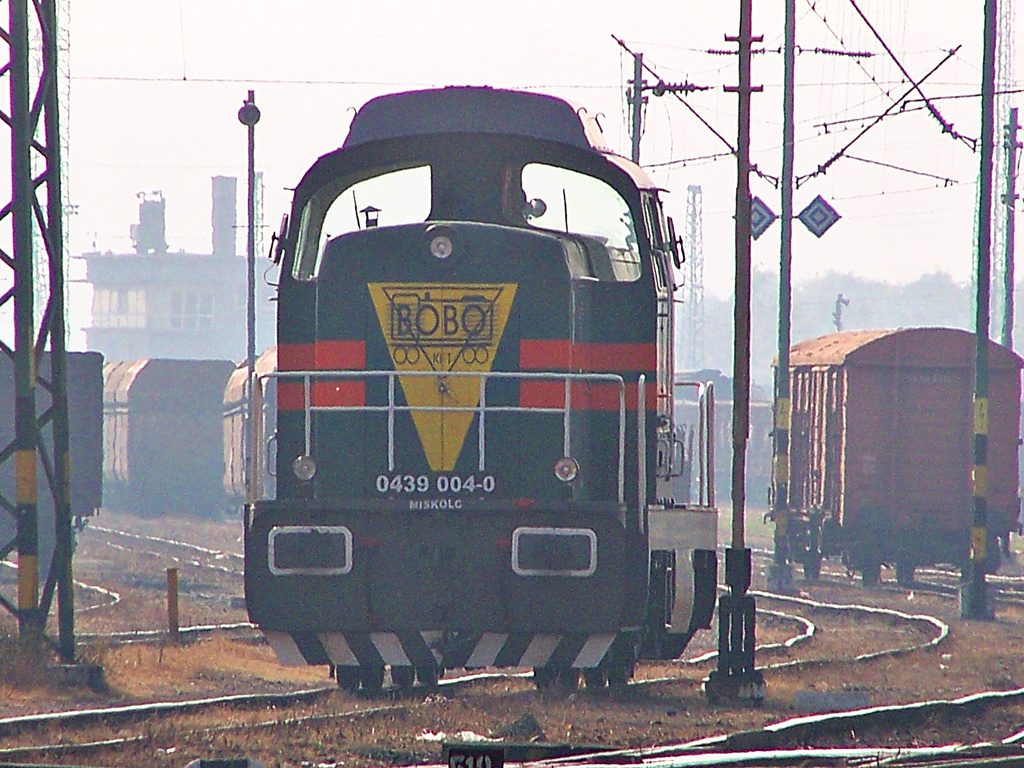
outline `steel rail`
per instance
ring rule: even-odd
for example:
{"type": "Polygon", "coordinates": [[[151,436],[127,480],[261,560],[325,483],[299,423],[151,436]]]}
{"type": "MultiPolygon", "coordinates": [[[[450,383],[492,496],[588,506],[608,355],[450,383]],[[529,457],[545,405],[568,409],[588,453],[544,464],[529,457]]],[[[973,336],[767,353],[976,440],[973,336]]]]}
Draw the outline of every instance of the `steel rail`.
{"type": "MultiPolygon", "coordinates": [[[[65,728],[75,728],[100,723],[113,726],[132,722],[149,715],[159,716],[189,714],[226,706],[273,707],[315,702],[339,690],[336,684],[292,693],[242,694],[174,702],[163,702],[29,715],[0,719],[0,737],[8,737],[35,729],[55,725],[65,728]]],[[[283,718],[252,723],[240,723],[196,729],[192,733],[213,734],[231,731],[265,729],[315,722],[352,719],[383,713],[408,709],[406,704],[394,704],[340,712],[283,718]]],[[[0,748],[0,758],[16,757],[48,752],[73,753],[77,751],[90,751],[152,740],[153,733],[143,735],[76,743],[63,742],[51,744],[0,748]]],[[[456,689],[480,682],[532,677],[532,673],[473,673],[438,681],[437,688],[456,689]]],[[[384,693],[399,693],[398,687],[389,686],[384,693]]]]}
{"type": "MultiPolygon", "coordinates": [[[[148,715],[184,714],[222,706],[282,706],[316,700],[337,689],[333,685],[289,694],[259,694],[226,696],[180,702],[166,702],[41,715],[31,715],[0,720],[0,736],[57,723],[67,728],[98,722],[113,724],[130,721],[148,715]]],[[[109,748],[146,740],[150,736],[132,736],[75,744],[37,745],[0,750],[0,758],[56,752],[63,754],[109,748]]],[[[392,708],[379,708],[217,727],[203,732],[279,727],[296,723],[357,717],[392,708]]],[[[943,623],[932,617],[920,617],[888,609],[830,604],[761,592],[762,597],[786,600],[817,609],[841,611],[860,610],[871,614],[893,616],[908,620],[924,620],[934,625],[943,623]]],[[[741,737],[743,733],[666,748],[684,751],[703,750],[699,756],[706,762],[680,762],[680,754],[660,752],[667,759],[653,764],[650,759],[658,756],[659,751],[644,750],[644,762],[664,768],[677,765],[709,765],[707,749],[720,740],[741,737]]],[[[782,642],[764,646],[762,650],[772,647],[788,647],[809,639],[815,634],[815,625],[807,618],[774,612],[781,618],[802,623],[804,631],[782,642]]],[[[440,681],[439,686],[456,687],[480,680],[508,679],[508,674],[482,673],[440,681]]],[[[734,765],[750,764],[754,754],[747,751],[739,755],[719,755],[715,763],[734,765]]],[[[758,754],[757,759],[768,760],[759,764],[783,764],[794,757],[774,752],[769,754],[758,754]]],[[[856,661],[908,652],[923,645],[855,656],[856,661]]],[[[630,685],[638,687],[675,681],[679,678],[634,680],[630,685]]],[[[796,663],[841,663],[847,659],[805,661],[796,663]]],[[[700,663],[709,659],[706,654],[680,663],[700,663]]],[[[797,718],[783,723],[814,722],[815,718],[797,718]]],[[[794,662],[766,667],[777,669],[793,666],[794,662]]],[[[942,639],[935,637],[925,645],[936,644],[942,639]]],[[[838,715],[818,719],[826,723],[838,715]]],[[[770,732],[781,724],[776,724],[763,730],[770,732]]],[[[805,749],[799,755],[806,759],[809,755],[805,749]]],[[[531,673],[517,673],[522,678],[531,673]]],[[[871,708],[868,712],[887,708],[871,708]]]]}
{"type": "Polygon", "coordinates": [[[229,557],[241,560],[245,559],[243,554],[224,550],[217,550],[190,543],[153,535],[136,533],[89,523],[84,530],[93,530],[107,534],[113,534],[129,538],[145,540],[178,547],[195,550],[204,554],[216,557],[229,557]]]}

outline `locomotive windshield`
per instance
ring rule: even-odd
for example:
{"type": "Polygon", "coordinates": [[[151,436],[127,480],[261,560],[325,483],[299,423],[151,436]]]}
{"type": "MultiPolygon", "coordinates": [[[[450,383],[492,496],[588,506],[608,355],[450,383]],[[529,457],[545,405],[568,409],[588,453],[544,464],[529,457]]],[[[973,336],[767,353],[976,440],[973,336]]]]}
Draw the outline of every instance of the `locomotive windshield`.
{"type": "Polygon", "coordinates": [[[319,257],[329,239],[372,226],[393,226],[425,221],[429,215],[431,203],[431,166],[423,165],[388,172],[355,182],[339,190],[339,184],[327,184],[313,195],[303,209],[299,224],[296,256],[293,273],[296,278],[308,280],[316,274],[319,257]]]}
{"type": "Polygon", "coordinates": [[[625,199],[609,182],[595,176],[551,164],[511,159],[466,139],[456,150],[436,153],[430,161],[395,170],[394,166],[367,178],[341,178],[323,185],[307,200],[300,213],[292,276],[301,280],[312,280],[319,271],[319,263],[328,240],[367,228],[396,226],[427,221],[468,221],[532,228],[584,236],[592,243],[594,269],[590,272],[602,280],[633,282],[641,276],[641,263],[636,223],[625,199]]]}
{"type": "Polygon", "coordinates": [[[573,170],[532,162],[522,169],[522,185],[525,198],[528,202],[524,218],[530,225],[546,229],[587,235],[601,241],[607,248],[612,271],[617,281],[633,281],[641,276],[641,264],[635,226],[628,205],[618,192],[604,181],[573,170]]]}

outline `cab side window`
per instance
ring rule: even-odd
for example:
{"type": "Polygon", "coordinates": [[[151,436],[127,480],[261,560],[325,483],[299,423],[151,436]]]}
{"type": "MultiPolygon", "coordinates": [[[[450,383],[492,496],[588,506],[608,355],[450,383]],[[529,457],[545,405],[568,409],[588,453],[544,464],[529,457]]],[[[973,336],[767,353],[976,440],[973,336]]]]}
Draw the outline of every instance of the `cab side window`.
{"type": "Polygon", "coordinates": [[[319,271],[319,263],[328,240],[369,227],[378,226],[394,226],[425,221],[430,213],[431,201],[431,168],[423,165],[384,173],[343,186],[327,185],[316,192],[304,206],[299,223],[293,274],[296,279],[305,280],[313,279],[319,271]]]}
{"type": "Polygon", "coordinates": [[[524,165],[522,172],[522,186],[525,200],[524,219],[529,226],[550,230],[582,235],[588,243],[588,253],[594,274],[601,281],[632,282],[640,278],[642,270],[636,225],[627,203],[615,189],[600,179],[569,169],[538,163],[524,165]]]}

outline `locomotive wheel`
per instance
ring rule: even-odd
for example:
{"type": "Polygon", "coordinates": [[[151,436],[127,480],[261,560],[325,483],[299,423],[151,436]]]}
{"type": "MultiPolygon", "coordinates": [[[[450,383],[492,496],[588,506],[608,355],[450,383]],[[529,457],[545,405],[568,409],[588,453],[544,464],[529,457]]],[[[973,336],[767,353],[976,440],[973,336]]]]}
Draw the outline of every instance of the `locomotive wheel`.
{"type": "Polygon", "coordinates": [[[349,691],[354,691],[358,690],[360,683],[360,671],[358,667],[346,666],[335,666],[334,671],[339,688],[349,691]]]}
{"type": "Polygon", "coordinates": [[[362,666],[358,668],[360,681],[363,691],[370,693],[376,693],[380,691],[383,685],[384,667],[378,667],[362,666]]]}
{"type": "Polygon", "coordinates": [[[812,548],[805,553],[803,561],[803,572],[805,580],[815,582],[819,580],[822,560],[821,552],[816,548],[812,548]]]}
{"type": "Polygon", "coordinates": [[[412,689],[415,678],[415,669],[410,666],[391,666],[391,677],[392,681],[401,691],[406,692],[412,689]]]}
{"type": "Polygon", "coordinates": [[[599,667],[594,668],[587,668],[583,670],[583,677],[587,690],[601,690],[607,687],[608,683],[608,678],[604,669],[599,667]]]}
{"type": "Polygon", "coordinates": [[[633,674],[634,668],[632,663],[625,663],[620,661],[609,666],[607,670],[607,679],[609,687],[622,687],[627,685],[633,674]]]}
{"type": "Polygon", "coordinates": [[[602,664],[607,680],[608,686],[614,688],[625,687],[633,676],[635,669],[635,653],[633,649],[624,646],[614,650],[605,659],[602,664]]]}
{"type": "Polygon", "coordinates": [[[416,676],[421,685],[431,688],[436,687],[443,670],[436,666],[420,666],[415,668],[416,676]]]}
{"type": "Polygon", "coordinates": [[[557,682],[560,687],[568,691],[576,691],[579,687],[580,677],[579,670],[575,668],[566,668],[564,669],[559,669],[556,673],[557,682]]]}
{"type": "Polygon", "coordinates": [[[877,586],[880,578],[881,564],[877,559],[871,559],[864,563],[862,574],[862,586],[869,587],[877,586]]]}
{"type": "Polygon", "coordinates": [[[538,690],[545,690],[552,687],[556,678],[554,669],[549,667],[534,667],[533,672],[535,685],[538,690]]]}
{"type": "Polygon", "coordinates": [[[897,560],[896,565],[896,575],[897,583],[901,586],[908,586],[912,585],[914,581],[915,567],[912,561],[908,560],[897,560]]]}

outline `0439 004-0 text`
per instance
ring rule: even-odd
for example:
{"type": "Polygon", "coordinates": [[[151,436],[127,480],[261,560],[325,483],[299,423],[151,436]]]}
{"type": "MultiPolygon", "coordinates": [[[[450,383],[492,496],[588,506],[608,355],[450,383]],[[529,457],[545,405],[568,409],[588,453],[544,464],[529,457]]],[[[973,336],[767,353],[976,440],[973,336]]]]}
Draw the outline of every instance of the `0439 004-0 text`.
{"type": "Polygon", "coordinates": [[[491,475],[478,476],[474,475],[439,475],[432,479],[426,475],[398,474],[392,476],[381,474],[376,479],[376,490],[381,493],[425,493],[435,491],[441,493],[493,493],[495,489],[495,478],[491,475]]]}

